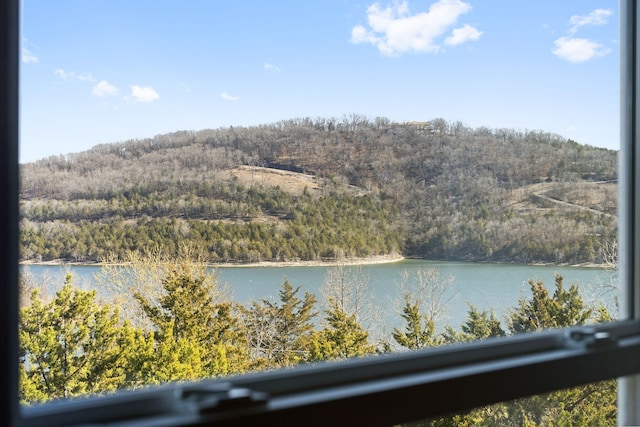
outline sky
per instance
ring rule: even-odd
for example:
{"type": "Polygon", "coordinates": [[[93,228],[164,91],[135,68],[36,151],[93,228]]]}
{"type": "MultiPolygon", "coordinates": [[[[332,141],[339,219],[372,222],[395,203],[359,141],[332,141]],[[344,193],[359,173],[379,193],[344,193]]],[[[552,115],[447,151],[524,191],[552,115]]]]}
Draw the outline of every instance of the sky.
{"type": "Polygon", "coordinates": [[[372,118],[385,117],[397,122],[443,119],[473,127],[550,131],[584,144],[615,149],[619,147],[619,20],[617,0],[364,0],[281,1],[141,0],[22,0],[22,53],[20,91],[20,162],[30,162],[53,155],[81,152],[95,145],[151,137],[168,132],[266,124],[299,117],[341,118],[354,113],[372,118]]]}

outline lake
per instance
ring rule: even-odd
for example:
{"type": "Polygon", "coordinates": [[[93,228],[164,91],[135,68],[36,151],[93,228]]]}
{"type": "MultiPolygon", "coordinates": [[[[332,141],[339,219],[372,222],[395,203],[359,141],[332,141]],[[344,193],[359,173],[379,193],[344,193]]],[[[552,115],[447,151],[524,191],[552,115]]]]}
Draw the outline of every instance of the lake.
{"type": "MultiPolygon", "coordinates": [[[[565,289],[572,283],[578,283],[585,302],[603,301],[611,310],[615,309],[615,292],[612,288],[616,272],[590,267],[546,266],[429,261],[425,260],[404,260],[399,262],[348,267],[344,269],[360,268],[367,280],[372,302],[380,308],[384,333],[390,333],[391,328],[402,325],[398,311],[402,298],[399,286],[402,273],[422,269],[436,269],[441,276],[452,276],[452,283],[447,292],[447,306],[438,325],[440,330],[446,323],[457,329],[465,321],[469,302],[481,310],[492,309],[502,321],[509,309],[517,306],[519,298],[530,298],[529,279],[541,280],[551,292],[554,288],[554,274],[564,276],[565,289]]],[[[335,267],[316,266],[312,267],[221,267],[215,269],[220,280],[227,284],[235,301],[246,305],[253,300],[262,298],[275,300],[286,276],[292,286],[301,288],[300,297],[307,291],[313,293],[321,301],[321,290],[328,270],[335,267]]],[[[62,286],[66,272],[72,273],[74,284],[84,289],[92,289],[96,286],[94,276],[102,270],[99,266],[35,265],[22,265],[21,270],[30,274],[39,282],[47,283],[46,292],[51,294],[62,286]]],[[[97,289],[99,294],[104,290],[97,289]]]]}

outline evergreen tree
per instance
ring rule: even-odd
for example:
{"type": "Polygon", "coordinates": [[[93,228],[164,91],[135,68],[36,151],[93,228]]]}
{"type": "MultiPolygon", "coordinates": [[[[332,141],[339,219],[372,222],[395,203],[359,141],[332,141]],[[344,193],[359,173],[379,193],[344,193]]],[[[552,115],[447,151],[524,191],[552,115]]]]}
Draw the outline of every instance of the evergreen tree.
{"type": "Polygon", "coordinates": [[[173,265],[161,281],[161,285],[164,292],[157,301],[148,299],[139,292],[134,295],[145,314],[149,317],[154,327],[157,347],[157,362],[160,374],[158,381],[189,379],[223,375],[245,371],[248,355],[245,335],[228,302],[215,303],[213,299],[215,281],[192,263],[185,261],[177,265],[173,265]],[[233,355],[233,362],[229,362],[228,353],[233,355]]]}
{"type": "Polygon", "coordinates": [[[220,375],[227,375],[245,372],[249,369],[249,353],[247,335],[245,330],[236,312],[236,308],[229,302],[223,302],[215,304],[215,316],[213,320],[213,334],[212,341],[215,345],[215,353],[213,371],[220,375]]]}
{"type": "Polygon", "coordinates": [[[451,343],[458,342],[463,342],[488,338],[505,336],[506,334],[502,327],[500,322],[492,310],[490,312],[484,311],[480,311],[474,306],[469,303],[469,309],[465,323],[461,325],[462,331],[457,331],[448,325],[445,329],[444,340],[451,343]]]}
{"type": "Polygon", "coordinates": [[[45,304],[40,297],[37,289],[32,292],[31,304],[21,309],[20,326],[20,396],[22,401],[29,402],[76,396],[88,393],[100,393],[134,385],[135,381],[129,375],[132,371],[131,363],[135,354],[146,345],[145,339],[126,323],[120,322],[118,310],[108,305],[100,306],[96,303],[96,293],[75,289],[72,284],[72,277],[68,273],[63,287],[51,302],[45,304]],[[129,339],[137,334],[136,340],[129,339]]]}
{"type": "Polygon", "coordinates": [[[545,329],[565,327],[581,325],[593,320],[593,310],[585,307],[576,284],[572,284],[568,290],[564,288],[562,275],[555,275],[555,290],[552,297],[541,281],[529,280],[532,296],[530,300],[520,299],[518,308],[511,310],[509,317],[509,328],[512,333],[517,333],[537,331],[545,329]]]}
{"type": "Polygon", "coordinates": [[[367,331],[357,322],[355,313],[350,315],[340,308],[340,306],[335,300],[330,299],[329,303],[330,307],[326,312],[326,326],[320,331],[314,333],[311,349],[311,360],[334,360],[345,359],[374,353],[375,349],[368,341],[369,335],[367,331]]]}
{"type": "Polygon", "coordinates": [[[395,327],[392,334],[395,341],[401,346],[411,350],[415,350],[427,347],[436,346],[441,343],[435,334],[435,322],[420,311],[420,301],[412,300],[409,295],[405,295],[405,305],[401,316],[406,323],[404,332],[395,327]]]}
{"type": "Polygon", "coordinates": [[[279,302],[273,302],[263,299],[252,304],[251,308],[245,311],[245,323],[249,337],[249,341],[254,353],[254,362],[261,366],[271,367],[288,366],[303,362],[308,360],[312,334],[314,328],[312,320],[317,314],[314,310],[316,302],[315,295],[306,292],[303,300],[298,297],[299,287],[294,289],[286,277],[279,294],[279,302]]]}
{"type": "MultiPolygon", "coordinates": [[[[616,380],[608,380],[600,382],[498,404],[476,409],[467,413],[427,420],[412,425],[429,426],[551,426],[560,425],[575,426],[592,425],[603,426],[616,424],[616,380]]],[[[605,307],[600,307],[595,311],[585,306],[577,285],[573,284],[568,290],[564,289],[562,275],[555,278],[555,291],[551,296],[542,282],[530,280],[531,298],[519,300],[519,306],[510,311],[507,321],[510,333],[532,332],[552,328],[568,327],[611,319],[605,307]]],[[[461,334],[448,330],[450,340],[461,340],[481,338],[488,333],[492,336],[501,336],[496,320],[484,312],[479,313],[472,306],[461,334]]]]}
{"type": "Polygon", "coordinates": [[[213,285],[212,281],[207,281],[205,276],[196,272],[186,263],[169,270],[166,276],[162,279],[161,283],[164,293],[157,302],[149,300],[139,292],[135,292],[135,297],[143,310],[156,327],[156,332],[159,340],[168,340],[163,335],[170,332],[172,339],[177,340],[181,338],[186,338],[205,345],[210,340],[213,333],[213,326],[215,313],[212,293],[213,285]]]}
{"type": "Polygon", "coordinates": [[[181,336],[177,338],[174,334],[174,321],[172,319],[163,324],[163,330],[157,341],[154,349],[155,355],[151,372],[151,377],[148,382],[152,384],[159,384],[172,381],[195,380],[213,376],[213,360],[214,356],[212,348],[207,348],[201,343],[190,337],[181,336]]]}

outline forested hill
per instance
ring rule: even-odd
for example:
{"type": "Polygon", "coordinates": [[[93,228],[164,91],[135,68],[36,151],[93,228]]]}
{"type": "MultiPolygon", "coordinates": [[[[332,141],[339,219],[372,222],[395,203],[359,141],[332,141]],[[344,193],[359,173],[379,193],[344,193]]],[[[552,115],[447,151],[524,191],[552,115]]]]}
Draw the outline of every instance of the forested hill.
{"type": "Polygon", "coordinates": [[[578,263],[603,261],[601,248],[614,242],[616,232],[617,152],[586,146],[548,132],[505,129],[472,128],[438,119],[427,122],[395,123],[387,119],[352,115],[339,119],[296,119],[260,126],[171,133],[148,139],[101,145],[80,153],[48,158],[22,166],[22,188],[21,255],[23,260],[99,261],[107,256],[122,256],[126,251],[155,249],[175,254],[185,242],[211,263],[332,259],[394,253],[436,259],[487,261],[578,263]]]}

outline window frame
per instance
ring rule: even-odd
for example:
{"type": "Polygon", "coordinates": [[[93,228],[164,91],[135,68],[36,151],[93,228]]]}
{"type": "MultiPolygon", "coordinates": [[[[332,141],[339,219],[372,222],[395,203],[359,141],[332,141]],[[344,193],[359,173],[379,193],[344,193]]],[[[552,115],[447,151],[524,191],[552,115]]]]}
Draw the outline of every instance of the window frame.
{"type": "Polygon", "coordinates": [[[116,425],[160,425],[173,426],[278,424],[283,425],[344,425],[348,424],[381,425],[395,424],[601,380],[633,375],[620,381],[619,424],[640,424],[640,376],[640,268],[640,197],[636,197],[640,184],[640,174],[635,172],[640,159],[636,138],[640,133],[637,102],[640,97],[638,62],[638,8],[633,0],[620,1],[621,47],[621,121],[619,233],[620,279],[623,290],[621,310],[628,320],[607,324],[542,332],[436,348],[418,352],[394,354],[296,368],[186,384],[172,384],[142,391],[123,392],[112,396],[87,398],[21,409],[18,400],[18,233],[19,211],[18,198],[19,168],[18,161],[19,61],[20,55],[19,0],[0,2],[0,110],[0,244],[0,266],[6,285],[0,287],[0,322],[5,339],[0,349],[2,396],[0,417],[8,426],[67,425],[106,422],[116,425]]]}
{"type": "Polygon", "coordinates": [[[19,417],[19,405],[17,396],[18,386],[18,267],[17,263],[18,249],[18,231],[17,227],[19,218],[18,195],[18,148],[19,56],[19,0],[0,1],[0,180],[1,184],[0,189],[0,270],[3,276],[4,282],[0,288],[0,332],[4,338],[3,343],[0,347],[0,383],[2,398],[0,406],[0,418],[10,426],[16,425],[19,417]]]}

